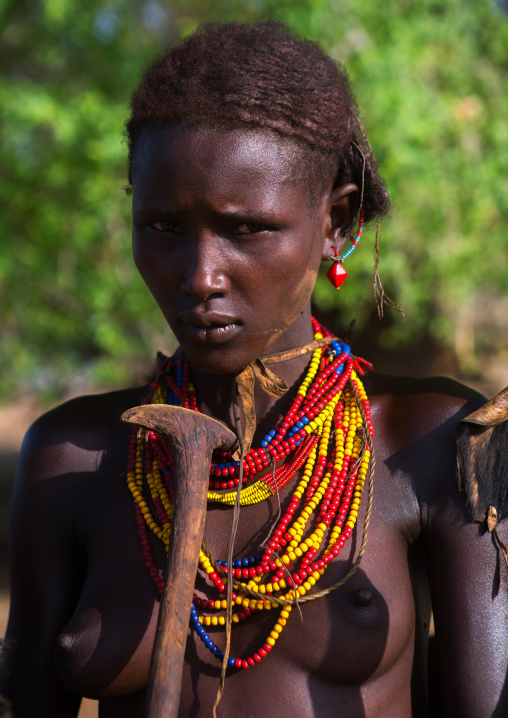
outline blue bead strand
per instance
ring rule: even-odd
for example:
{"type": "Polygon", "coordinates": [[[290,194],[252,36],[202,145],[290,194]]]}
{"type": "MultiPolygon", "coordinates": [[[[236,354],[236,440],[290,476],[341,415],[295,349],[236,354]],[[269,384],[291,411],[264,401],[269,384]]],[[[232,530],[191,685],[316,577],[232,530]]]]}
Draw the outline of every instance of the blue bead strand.
{"type": "MultiPolygon", "coordinates": [[[[217,646],[206,632],[202,624],[199,620],[198,614],[196,610],[194,602],[192,602],[191,607],[190,619],[197,634],[208,650],[220,661],[224,659],[224,654],[217,646]]],[[[230,658],[228,661],[228,666],[234,666],[235,658],[230,658]],[[229,663],[232,659],[233,663],[229,663]]]]}
{"type": "Polygon", "coordinates": [[[345,254],[340,257],[337,257],[337,260],[343,263],[345,259],[346,259],[352,254],[361,238],[363,230],[364,222],[364,213],[362,208],[359,223],[359,227],[355,238],[352,243],[352,244],[345,254]]]}
{"type": "MultiPolygon", "coordinates": [[[[241,559],[237,559],[233,561],[233,568],[236,569],[249,568],[255,565],[259,564],[262,558],[262,554],[258,553],[254,556],[245,557],[241,559]]],[[[227,569],[227,560],[217,562],[222,568],[227,569]]]]}

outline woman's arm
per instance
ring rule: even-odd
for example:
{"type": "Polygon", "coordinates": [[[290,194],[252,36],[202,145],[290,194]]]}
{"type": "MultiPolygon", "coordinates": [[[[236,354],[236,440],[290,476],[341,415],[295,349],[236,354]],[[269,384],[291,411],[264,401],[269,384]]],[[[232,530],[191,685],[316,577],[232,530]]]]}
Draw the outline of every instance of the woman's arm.
{"type": "Polygon", "coordinates": [[[8,626],[1,658],[0,693],[12,702],[15,718],[73,717],[77,715],[81,699],[64,689],[56,674],[54,657],[56,638],[72,615],[78,599],[84,571],[84,562],[76,544],[73,528],[76,500],[83,478],[76,469],[75,447],[64,439],[60,421],[54,419],[54,413],[41,418],[29,431],[24,442],[13,496],[10,521],[11,607],[8,626]]]}
{"type": "MultiPolygon", "coordinates": [[[[455,456],[451,449],[454,445],[456,421],[477,407],[465,404],[443,422],[436,448],[435,473],[424,496],[424,501],[427,518],[424,532],[444,701],[447,716],[466,718],[500,718],[508,714],[508,570],[502,556],[495,546],[491,536],[481,524],[472,521],[466,509],[465,498],[457,489],[455,456]]],[[[508,521],[498,525],[499,535],[506,542],[508,538],[508,521]]]]}

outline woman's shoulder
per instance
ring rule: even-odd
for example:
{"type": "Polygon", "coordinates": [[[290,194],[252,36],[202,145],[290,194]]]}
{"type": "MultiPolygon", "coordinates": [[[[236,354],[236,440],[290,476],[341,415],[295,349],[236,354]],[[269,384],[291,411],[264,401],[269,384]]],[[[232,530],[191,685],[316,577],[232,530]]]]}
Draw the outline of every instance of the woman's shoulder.
{"type": "Polygon", "coordinates": [[[374,374],[366,380],[366,387],[374,410],[391,431],[406,436],[408,440],[433,432],[447,431],[451,426],[455,426],[463,418],[487,401],[483,395],[467,386],[447,377],[435,377],[417,378],[374,374]]]}
{"type": "Polygon", "coordinates": [[[18,474],[39,481],[56,474],[60,475],[78,470],[89,470],[97,466],[98,456],[115,453],[115,444],[125,444],[125,440],[131,428],[121,422],[121,414],[129,408],[141,404],[147,387],[137,387],[108,393],[82,396],[69,400],[45,413],[34,422],[26,434],[22,447],[18,474]]]}
{"type": "Polygon", "coordinates": [[[93,434],[113,428],[114,424],[121,419],[121,414],[130,407],[138,405],[142,402],[147,391],[147,387],[135,387],[106,393],[90,394],[79,396],[66,401],[42,414],[31,426],[27,435],[32,440],[39,440],[51,437],[58,439],[69,439],[75,432],[93,434]]]}
{"type": "Polygon", "coordinates": [[[372,417],[375,433],[376,456],[391,474],[402,478],[421,509],[422,505],[438,504],[458,495],[456,472],[457,460],[456,435],[458,423],[486,401],[481,394],[458,382],[445,377],[415,378],[378,375],[368,379],[365,386],[372,404],[372,417]]]}

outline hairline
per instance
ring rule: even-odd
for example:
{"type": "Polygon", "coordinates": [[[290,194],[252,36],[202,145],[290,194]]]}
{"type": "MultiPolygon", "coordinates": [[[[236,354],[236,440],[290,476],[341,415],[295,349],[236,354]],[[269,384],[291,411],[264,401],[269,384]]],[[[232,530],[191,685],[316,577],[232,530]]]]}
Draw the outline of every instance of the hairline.
{"type": "Polygon", "coordinates": [[[337,183],[336,172],[329,172],[329,177],[320,182],[316,182],[315,173],[316,164],[324,166],[326,162],[325,157],[327,153],[312,146],[300,138],[284,134],[269,126],[264,126],[254,123],[236,123],[196,121],[184,118],[157,122],[150,121],[139,125],[131,139],[128,172],[128,181],[132,189],[136,160],[136,149],[143,134],[151,130],[176,127],[190,132],[209,131],[223,134],[252,132],[266,136],[278,143],[292,146],[298,149],[299,154],[310,170],[308,174],[294,166],[294,174],[293,181],[301,183],[306,188],[308,199],[307,203],[309,210],[314,210],[322,199],[337,183]]]}

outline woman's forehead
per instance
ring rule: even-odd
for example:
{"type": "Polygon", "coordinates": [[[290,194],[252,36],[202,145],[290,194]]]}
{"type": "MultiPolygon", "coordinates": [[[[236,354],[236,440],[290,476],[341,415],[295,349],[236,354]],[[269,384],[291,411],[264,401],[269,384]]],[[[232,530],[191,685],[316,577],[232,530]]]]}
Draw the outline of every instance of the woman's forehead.
{"type": "Polygon", "coordinates": [[[172,124],[163,126],[150,126],[143,128],[136,141],[133,155],[132,174],[133,184],[146,181],[147,177],[157,173],[174,170],[188,179],[193,176],[202,182],[222,180],[239,181],[250,181],[262,179],[282,185],[300,183],[305,174],[301,169],[305,161],[305,153],[298,142],[281,136],[269,129],[251,128],[227,130],[205,127],[172,124]]]}

